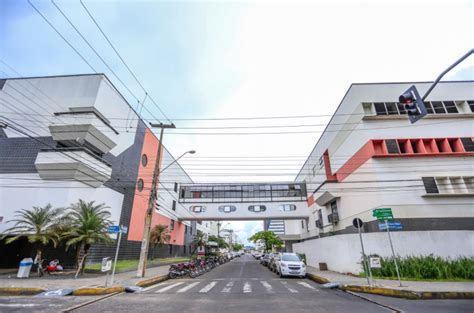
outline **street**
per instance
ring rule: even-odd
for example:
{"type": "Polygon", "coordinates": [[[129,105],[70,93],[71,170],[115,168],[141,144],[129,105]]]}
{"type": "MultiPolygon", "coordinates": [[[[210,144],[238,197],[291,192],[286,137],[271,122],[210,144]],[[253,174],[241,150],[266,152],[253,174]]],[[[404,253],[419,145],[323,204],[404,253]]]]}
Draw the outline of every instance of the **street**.
{"type": "Polygon", "coordinates": [[[65,297],[57,298],[23,297],[0,297],[0,312],[57,312],[70,310],[74,312],[151,312],[219,312],[233,313],[248,312],[317,312],[321,313],[332,312],[394,312],[398,310],[404,312],[472,312],[474,301],[470,300],[406,300],[369,295],[360,295],[374,302],[371,302],[343,291],[322,289],[320,285],[306,279],[287,278],[281,279],[249,255],[244,255],[216,268],[210,272],[195,279],[186,278],[167,281],[147,288],[139,293],[124,293],[109,297],[65,297]],[[95,303],[90,300],[100,300],[95,303]]]}

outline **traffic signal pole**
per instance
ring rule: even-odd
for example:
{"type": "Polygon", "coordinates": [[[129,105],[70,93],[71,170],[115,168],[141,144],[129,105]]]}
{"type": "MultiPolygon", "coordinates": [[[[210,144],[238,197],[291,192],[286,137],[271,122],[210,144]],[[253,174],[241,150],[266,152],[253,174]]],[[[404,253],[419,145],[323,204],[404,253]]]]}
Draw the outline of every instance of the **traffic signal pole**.
{"type": "Polygon", "coordinates": [[[138,265],[137,273],[137,277],[145,277],[147,259],[148,255],[151,226],[153,211],[155,207],[155,203],[157,198],[157,184],[159,179],[160,171],[160,164],[162,152],[162,144],[164,129],[169,128],[176,128],[173,123],[169,124],[165,124],[161,123],[157,124],[150,123],[151,127],[160,128],[160,135],[158,148],[153,175],[151,189],[148,206],[145,219],[145,223],[143,233],[142,243],[140,253],[140,257],[138,265]]]}

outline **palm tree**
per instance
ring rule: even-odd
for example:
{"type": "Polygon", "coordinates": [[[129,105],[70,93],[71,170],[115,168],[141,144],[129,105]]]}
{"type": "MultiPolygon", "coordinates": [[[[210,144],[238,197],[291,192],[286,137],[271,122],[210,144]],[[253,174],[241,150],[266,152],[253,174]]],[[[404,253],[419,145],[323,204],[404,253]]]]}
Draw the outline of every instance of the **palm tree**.
{"type": "Polygon", "coordinates": [[[206,234],[203,232],[198,230],[196,235],[194,237],[193,243],[194,247],[193,251],[191,254],[193,256],[197,249],[199,247],[205,246],[206,242],[206,234]]]}
{"type": "MultiPolygon", "coordinates": [[[[36,260],[41,263],[42,252],[42,248],[50,243],[52,243],[55,248],[60,240],[60,233],[56,227],[59,223],[61,216],[61,209],[53,209],[51,204],[48,204],[44,207],[34,207],[31,209],[22,209],[14,213],[17,218],[9,221],[15,223],[13,226],[5,230],[2,239],[13,234],[13,237],[9,237],[4,241],[7,245],[23,237],[26,237],[30,243],[35,244],[36,248],[36,260]]],[[[38,275],[41,275],[39,266],[38,268],[38,275]]]]}
{"type": "Polygon", "coordinates": [[[71,205],[71,211],[67,217],[71,228],[62,235],[67,238],[66,247],[75,246],[77,247],[77,260],[76,260],[78,271],[77,273],[85,268],[85,263],[90,247],[97,242],[110,242],[112,241],[107,232],[108,227],[112,224],[110,220],[111,213],[106,209],[110,208],[102,204],[95,204],[95,201],[87,202],[80,199],[77,203],[71,205]]]}
{"type": "MultiPolygon", "coordinates": [[[[157,224],[159,225],[155,225],[150,234],[150,244],[155,248],[156,246],[161,247],[165,244],[169,242],[171,237],[168,228],[168,226],[161,224],[157,224]]],[[[153,258],[154,250],[152,250],[152,260],[153,258]]]]}

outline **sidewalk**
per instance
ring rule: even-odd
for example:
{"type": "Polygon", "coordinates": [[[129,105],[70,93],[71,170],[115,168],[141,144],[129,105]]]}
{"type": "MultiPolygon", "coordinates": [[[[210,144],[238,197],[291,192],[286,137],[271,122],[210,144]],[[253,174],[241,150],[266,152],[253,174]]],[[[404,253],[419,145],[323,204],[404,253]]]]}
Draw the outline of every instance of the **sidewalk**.
{"type": "Polygon", "coordinates": [[[313,275],[315,280],[340,283],[343,289],[362,292],[404,297],[410,293],[427,298],[432,298],[437,296],[444,297],[453,297],[458,298],[463,297],[474,298],[474,282],[452,282],[420,281],[402,281],[402,288],[397,280],[376,279],[372,286],[367,285],[367,279],[338,273],[331,271],[322,271],[308,265],[307,270],[309,276],[313,275]],[[409,293],[397,293],[397,291],[407,292],[409,293]]]}
{"type": "MultiPolygon", "coordinates": [[[[16,278],[16,273],[14,274],[4,275],[0,275],[0,288],[17,288],[21,290],[23,288],[37,288],[46,290],[50,290],[68,288],[76,290],[86,288],[100,288],[105,287],[106,275],[104,274],[84,274],[76,279],[72,276],[65,277],[63,276],[46,275],[40,278],[36,277],[34,272],[28,279],[16,278]]],[[[113,287],[121,287],[134,286],[139,282],[148,280],[153,278],[166,276],[168,273],[169,265],[164,265],[162,266],[147,268],[145,278],[136,278],[136,270],[122,273],[116,273],[114,279],[113,287]]],[[[111,285],[110,280],[111,278],[109,274],[109,288],[111,285]]]]}

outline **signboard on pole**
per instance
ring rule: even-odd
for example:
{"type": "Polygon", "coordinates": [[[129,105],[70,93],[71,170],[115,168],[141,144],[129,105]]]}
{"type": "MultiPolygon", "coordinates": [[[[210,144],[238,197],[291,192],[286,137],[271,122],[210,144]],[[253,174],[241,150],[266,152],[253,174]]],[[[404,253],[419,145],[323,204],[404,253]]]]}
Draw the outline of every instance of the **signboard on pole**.
{"type": "Polygon", "coordinates": [[[373,268],[381,268],[381,261],[379,257],[370,257],[370,267],[373,268]]]}
{"type": "Polygon", "coordinates": [[[112,261],[110,257],[106,257],[102,259],[101,268],[101,272],[107,272],[111,270],[112,266],[112,261]]]}
{"type": "Polygon", "coordinates": [[[107,230],[109,234],[110,233],[119,233],[120,231],[120,226],[118,225],[112,225],[110,226],[109,226],[107,230]]]}
{"type": "Polygon", "coordinates": [[[387,229],[387,225],[388,226],[390,230],[402,230],[403,228],[401,222],[388,222],[386,223],[382,223],[378,225],[379,230],[382,231],[387,229]]]}
{"type": "Polygon", "coordinates": [[[374,209],[372,213],[372,216],[377,218],[379,220],[390,220],[394,218],[393,216],[392,209],[390,208],[377,208],[379,209],[374,209]]]}
{"type": "Polygon", "coordinates": [[[126,234],[128,233],[128,227],[123,225],[121,227],[121,233],[126,234]]]}

